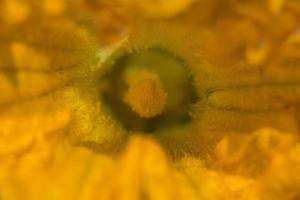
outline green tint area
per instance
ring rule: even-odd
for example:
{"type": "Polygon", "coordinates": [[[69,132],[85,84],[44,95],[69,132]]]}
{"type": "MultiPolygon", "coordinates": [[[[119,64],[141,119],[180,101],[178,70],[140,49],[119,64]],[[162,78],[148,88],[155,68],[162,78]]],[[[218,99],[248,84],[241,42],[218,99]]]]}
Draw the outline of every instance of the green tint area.
{"type": "Polygon", "coordinates": [[[103,102],[106,106],[106,112],[120,123],[123,128],[129,131],[138,131],[148,133],[153,133],[156,131],[164,129],[171,129],[178,126],[182,126],[188,124],[191,120],[191,109],[198,99],[196,91],[193,85],[193,78],[191,74],[188,70],[188,66],[185,64],[184,60],[175,56],[170,53],[159,48],[153,48],[132,53],[126,53],[112,61],[108,65],[107,71],[100,78],[100,85],[101,85],[99,93],[103,102]],[[123,101],[124,96],[128,88],[126,80],[126,76],[132,73],[137,73],[143,70],[145,70],[156,73],[159,77],[168,96],[164,111],[159,115],[150,119],[146,119],[139,116],[123,101]]]}

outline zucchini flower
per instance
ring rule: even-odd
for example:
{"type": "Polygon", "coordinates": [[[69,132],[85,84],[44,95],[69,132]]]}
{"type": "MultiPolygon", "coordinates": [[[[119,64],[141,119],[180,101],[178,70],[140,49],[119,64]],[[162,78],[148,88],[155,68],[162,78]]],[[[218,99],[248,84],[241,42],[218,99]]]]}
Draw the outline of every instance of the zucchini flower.
{"type": "Polygon", "coordinates": [[[296,0],[176,0],[172,1],[162,0],[153,1],[143,0],[1,0],[0,5],[0,157],[0,200],[24,199],[104,199],[137,200],[141,199],[162,200],[174,199],[241,200],[294,200],[300,198],[300,145],[299,139],[300,109],[300,3],[296,0]]]}

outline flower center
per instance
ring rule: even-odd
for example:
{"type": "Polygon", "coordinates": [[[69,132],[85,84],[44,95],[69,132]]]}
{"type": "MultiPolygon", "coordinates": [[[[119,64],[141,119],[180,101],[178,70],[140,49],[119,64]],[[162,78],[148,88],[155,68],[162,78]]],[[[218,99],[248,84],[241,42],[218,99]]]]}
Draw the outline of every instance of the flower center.
{"type": "Polygon", "coordinates": [[[105,66],[107,70],[100,76],[101,89],[100,94],[109,115],[113,117],[116,121],[120,123],[122,127],[130,131],[136,131],[148,133],[152,133],[163,129],[174,128],[191,122],[192,105],[198,100],[196,90],[193,86],[193,78],[187,70],[187,64],[181,59],[159,48],[153,48],[135,52],[127,52],[115,57],[107,62],[105,66]]]}
{"type": "Polygon", "coordinates": [[[129,88],[124,97],[124,102],[128,104],[134,112],[136,112],[140,117],[147,118],[152,118],[162,113],[165,107],[167,97],[167,93],[165,92],[162,84],[157,74],[150,72],[146,70],[142,70],[144,71],[137,72],[127,77],[127,80],[129,88]]]}

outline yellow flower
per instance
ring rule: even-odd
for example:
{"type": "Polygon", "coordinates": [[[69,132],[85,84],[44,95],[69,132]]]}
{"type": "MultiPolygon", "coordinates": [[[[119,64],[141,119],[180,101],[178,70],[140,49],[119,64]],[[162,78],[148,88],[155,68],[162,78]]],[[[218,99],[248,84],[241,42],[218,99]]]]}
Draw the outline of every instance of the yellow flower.
{"type": "Polygon", "coordinates": [[[298,199],[300,195],[300,145],[299,140],[300,108],[300,66],[299,29],[300,3],[295,0],[256,0],[250,1],[194,0],[157,1],[115,0],[110,1],[96,0],[2,0],[0,4],[0,166],[0,199],[185,199],[292,199],[298,199]]]}

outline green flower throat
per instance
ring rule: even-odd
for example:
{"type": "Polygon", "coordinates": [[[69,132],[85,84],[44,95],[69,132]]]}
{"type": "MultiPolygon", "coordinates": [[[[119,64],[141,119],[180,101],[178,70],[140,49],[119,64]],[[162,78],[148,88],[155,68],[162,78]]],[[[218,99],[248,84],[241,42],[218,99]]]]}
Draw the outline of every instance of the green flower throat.
{"type": "Polygon", "coordinates": [[[124,129],[131,131],[135,131],[147,133],[152,133],[158,130],[162,130],[188,124],[191,120],[191,113],[192,107],[197,101],[197,94],[193,83],[194,81],[192,75],[189,73],[187,64],[183,60],[160,48],[156,47],[133,53],[125,53],[114,58],[114,61],[109,60],[105,65],[106,71],[100,77],[100,89],[99,93],[106,106],[106,112],[118,121],[124,129]]]}

